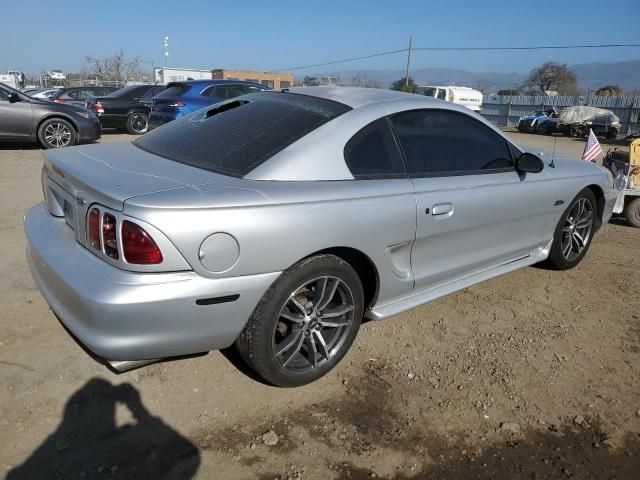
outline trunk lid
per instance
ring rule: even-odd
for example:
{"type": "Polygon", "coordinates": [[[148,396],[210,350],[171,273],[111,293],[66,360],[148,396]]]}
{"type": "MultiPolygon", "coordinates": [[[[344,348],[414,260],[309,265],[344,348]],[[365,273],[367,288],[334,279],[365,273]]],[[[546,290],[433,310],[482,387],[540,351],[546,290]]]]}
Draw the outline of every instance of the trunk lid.
{"type": "Polygon", "coordinates": [[[122,211],[126,200],[132,197],[165,191],[204,185],[233,183],[235,179],[181,164],[146,152],[129,143],[117,143],[79,146],[61,149],[48,150],[44,152],[44,175],[60,187],[75,200],[77,204],[87,207],[92,203],[96,202],[115,210],[122,211]]]}

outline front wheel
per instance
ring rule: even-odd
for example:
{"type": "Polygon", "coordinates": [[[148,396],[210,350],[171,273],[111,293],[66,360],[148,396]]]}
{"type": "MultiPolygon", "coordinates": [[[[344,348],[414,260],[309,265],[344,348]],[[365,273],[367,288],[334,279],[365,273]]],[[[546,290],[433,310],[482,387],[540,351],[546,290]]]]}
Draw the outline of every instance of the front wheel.
{"type": "Polygon", "coordinates": [[[149,123],[149,117],[144,113],[140,112],[136,112],[131,114],[128,118],[126,124],[126,129],[129,134],[136,135],[142,135],[148,131],[149,123]]]}
{"type": "Polygon", "coordinates": [[[555,230],[550,254],[547,260],[547,265],[555,269],[564,270],[573,268],[580,262],[588,250],[593,236],[597,207],[595,196],[591,190],[587,188],[581,191],[573,200],[560,219],[555,230]]]}
{"type": "Polygon", "coordinates": [[[54,118],[45,121],[41,124],[38,130],[38,140],[45,149],[65,147],[75,145],[77,137],[75,129],[68,121],[58,118],[54,118]]]}
{"type": "Polygon", "coordinates": [[[266,292],[236,342],[237,349],[245,361],[265,380],[274,385],[284,387],[300,386],[314,381],[326,374],[339,363],[349,349],[358,331],[363,315],[364,296],[361,282],[357,274],[349,264],[334,255],[318,255],[302,260],[284,272],[266,292]]]}

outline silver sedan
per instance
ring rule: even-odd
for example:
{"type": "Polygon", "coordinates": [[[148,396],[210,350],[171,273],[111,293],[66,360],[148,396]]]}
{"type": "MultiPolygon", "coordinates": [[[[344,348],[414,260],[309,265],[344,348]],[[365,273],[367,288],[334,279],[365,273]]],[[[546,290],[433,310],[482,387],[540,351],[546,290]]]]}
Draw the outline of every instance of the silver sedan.
{"type": "Polygon", "coordinates": [[[318,87],[252,94],[216,104],[150,132],[131,143],[79,146],[46,152],[42,174],[44,202],[32,208],[25,217],[29,264],[37,286],[63,324],[89,349],[121,371],[164,358],[199,353],[236,345],[245,360],[267,381],[281,387],[309,383],[330,371],[348,352],[364,316],[378,321],[479,282],[541,261],[555,269],[571,269],[583,259],[597,230],[610,218],[615,198],[610,174],[593,164],[574,160],[542,161],[539,156],[524,151],[481,117],[463,107],[430,98],[384,90],[318,87]]]}

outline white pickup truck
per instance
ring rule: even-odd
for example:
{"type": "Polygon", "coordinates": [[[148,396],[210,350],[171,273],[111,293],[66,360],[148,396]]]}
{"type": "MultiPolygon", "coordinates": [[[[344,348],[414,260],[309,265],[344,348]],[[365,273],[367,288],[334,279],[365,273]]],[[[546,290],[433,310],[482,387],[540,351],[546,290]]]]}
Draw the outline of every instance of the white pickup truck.
{"type": "Polygon", "coordinates": [[[461,105],[475,111],[480,111],[482,106],[483,96],[481,92],[470,87],[448,86],[418,86],[416,93],[419,94],[447,101],[461,105]]]}

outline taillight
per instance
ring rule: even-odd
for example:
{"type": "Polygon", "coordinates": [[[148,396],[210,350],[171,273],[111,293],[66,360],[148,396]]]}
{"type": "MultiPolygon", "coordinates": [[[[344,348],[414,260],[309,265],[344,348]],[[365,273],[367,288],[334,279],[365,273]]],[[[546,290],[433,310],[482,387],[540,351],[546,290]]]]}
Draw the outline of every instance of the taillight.
{"type": "Polygon", "coordinates": [[[184,106],[184,102],[180,101],[177,101],[166,104],[170,107],[180,107],[184,106]]]}
{"type": "Polygon", "coordinates": [[[122,245],[124,258],[128,263],[135,264],[141,264],[145,265],[161,263],[163,259],[162,254],[156,243],[144,229],[132,222],[125,220],[122,223],[122,245]]]}
{"type": "Polygon", "coordinates": [[[102,236],[104,244],[104,251],[107,256],[113,259],[118,259],[119,255],[118,256],[116,220],[114,216],[108,213],[103,214],[102,229],[102,236]]]}
{"type": "Polygon", "coordinates": [[[92,110],[97,114],[103,114],[104,112],[104,108],[101,103],[100,104],[99,102],[93,105],[92,106],[92,110]]]}
{"type": "Polygon", "coordinates": [[[61,99],[57,98],[58,99],[54,99],[54,102],[59,103],[65,103],[65,99],[61,99]]]}
{"type": "Polygon", "coordinates": [[[88,222],[87,232],[89,243],[91,247],[97,250],[101,250],[100,223],[100,211],[96,208],[92,208],[89,214],[87,224],[88,222]]]}

